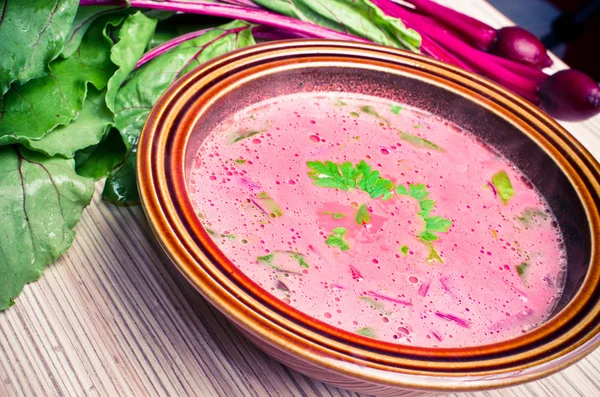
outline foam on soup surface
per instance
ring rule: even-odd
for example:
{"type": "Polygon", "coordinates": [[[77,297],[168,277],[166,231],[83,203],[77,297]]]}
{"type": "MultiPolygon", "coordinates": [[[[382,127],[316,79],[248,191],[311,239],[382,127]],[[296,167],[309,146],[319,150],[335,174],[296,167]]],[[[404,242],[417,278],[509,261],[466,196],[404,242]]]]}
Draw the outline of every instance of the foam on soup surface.
{"type": "Polygon", "coordinates": [[[561,244],[561,234],[543,198],[514,166],[458,127],[437,117],[382,99],[354,94],[345,96],[304,93],[281,97],[256,104],[228,117],[211,132],[198,151],[188,189],[202,223],[223,252],[242,271],[270,293],[308,315],[346,331],[391,342],[421,346],[458,347],[485,344],[516,337],[545,321],[562,291],[565,269],[565,254],[561,244]]]}

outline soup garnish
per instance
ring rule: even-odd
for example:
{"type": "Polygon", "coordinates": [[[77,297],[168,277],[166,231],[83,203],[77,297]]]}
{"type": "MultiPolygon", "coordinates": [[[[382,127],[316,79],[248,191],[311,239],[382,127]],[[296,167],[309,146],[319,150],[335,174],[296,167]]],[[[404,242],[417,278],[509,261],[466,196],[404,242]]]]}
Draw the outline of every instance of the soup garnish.
{"type": "Polygon", "coordinates": [[[565,255],[560,232],[546,203],[528,180],[508,161],[456,125],[419,110],[379,98],[354,94],[304,94],[285,96],[254,104],[226,118],[210,133],[200,147],[189,180],[189,192],[203,224],[222,251],[243,272],[270,293],[304,313],[333,326],[360,335],[396,343],[435,347],[462,347],[496,342],[521,335],[546,320],[562,291],[565,268],[565,255]]]}

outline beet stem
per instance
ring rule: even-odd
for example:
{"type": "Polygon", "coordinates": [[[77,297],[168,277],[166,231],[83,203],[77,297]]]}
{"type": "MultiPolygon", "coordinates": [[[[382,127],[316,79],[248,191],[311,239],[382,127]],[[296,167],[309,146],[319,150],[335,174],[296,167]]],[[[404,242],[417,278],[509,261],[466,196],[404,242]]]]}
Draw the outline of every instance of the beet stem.
{"type": "Polygon", "coordinates": [[[387,15],[401,19],[407,24],[412,26],[417,31],[427,32],[428,36],[471,67],[479,72],[479,73],[488,77],[500,84],[534,103],[538,103],[536,93],[539,85],[539,81],[533,81],[511,71],[495,62],[491,55],[472,47],[453,34],[433,19],[412,12],[394,3],[390,0],[373,0],[387,15]]]}
{"type": "Polygon", "coordinates": [[[497,38],[497,30],[484,23],[466,15],[437,3],[429,0],[405,0],[413,5],[420,11],[434,18],[447,25],[458,32],[481,50],[488,51],[493,45],[497,38]]]}
{"type": "MultiPolygon", "coordinates": [[[[252,23],[261,24],[306,35],[310,37],[327,39],[365,42],[369,42],[368,40],[343,33],[311,23],[284,16],[260,9],[256,8],[234,6],[229,4],[184,2],[174,1],[166,1],[158,2],[151,0],[131,0],[129,3],[132,8],[144,8],[161,10],[165,11],[188,12],[188,13],[243,20],[252,23]]],[[[99,6],[127,6],[127,2],[116,0],[80,0],[80,5],[84,6],[88,5],[99,6]]]]}

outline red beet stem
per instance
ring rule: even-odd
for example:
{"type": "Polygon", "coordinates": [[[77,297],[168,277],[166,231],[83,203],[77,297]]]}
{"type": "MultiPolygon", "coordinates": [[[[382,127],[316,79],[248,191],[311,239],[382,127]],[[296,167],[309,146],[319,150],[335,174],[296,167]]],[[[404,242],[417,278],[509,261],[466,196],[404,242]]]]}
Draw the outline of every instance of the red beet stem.
{"type": "Polygon", "coordinates": [[[445,320],[456,323],[458,325],[465,328],[470,328],[470,324],[469,322],[454,315],[437,311],[436,311],[435,315],[445,320]]]}
{"type": "Polygon", "coordinates": [[[429,0],[405,0],[412,4],[420,11],[434,18],[460,33],[475,46],[482,50],[486,51],[490,49],[495,42],[497,37],[497,30],[482,22],[452,9],[429,0]]]}
{"type": "MultiPolygon", "coordinates": [[[[199,3],[179,1],[163,1],[159,2],[152,0],[130,0],[129,5],[134,8],[142,8],[181,12],[242,20],[252,23],[256,23],[306,35],[309,37],[337,40],[368,42],[368,40],[355,36],[343,33],[311,23],[284,16],[257,8],[236,6],[227,4],[209,3],[199,3]]],[[[80,5],[84,6],[88,5],[101,6],[127,6],[126,2],[118,0],[80,0],[80,5]]]]}
{"type": "Polygon", "coordinates": [[[372,291],[368,291],[368,295],[374,298],[375,298],[387,301],[406,306],[412,306],[411,302],[398,299],[380,294],[376,292],[372,291]]]}

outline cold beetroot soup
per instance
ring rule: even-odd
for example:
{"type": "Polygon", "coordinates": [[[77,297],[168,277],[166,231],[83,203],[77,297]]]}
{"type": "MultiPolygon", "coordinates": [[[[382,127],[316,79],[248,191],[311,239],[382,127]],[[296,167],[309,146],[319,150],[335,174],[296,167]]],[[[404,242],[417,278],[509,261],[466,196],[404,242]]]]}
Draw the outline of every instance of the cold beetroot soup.
{"type": "Polygon", "coordinates": [[[241,271],[276,297],[316,319],[345,330],[389,342],[428,347],[461,347],[492,343],[515,337],[546,321],[561,294],[566,272],[566,257],[559,228],[542,196],[512,164],[460,127],[432,115],[388,100],[355,94],[302,93],[273,98],[248,107],[226,118],[209,134],[198,151],[189,180],[189,192],[200,219],[218,246],[241,271]]]}

